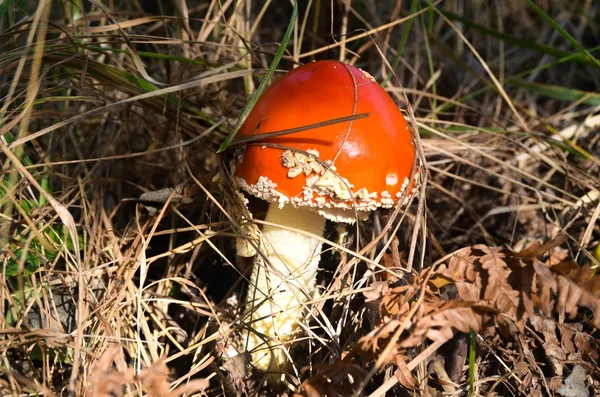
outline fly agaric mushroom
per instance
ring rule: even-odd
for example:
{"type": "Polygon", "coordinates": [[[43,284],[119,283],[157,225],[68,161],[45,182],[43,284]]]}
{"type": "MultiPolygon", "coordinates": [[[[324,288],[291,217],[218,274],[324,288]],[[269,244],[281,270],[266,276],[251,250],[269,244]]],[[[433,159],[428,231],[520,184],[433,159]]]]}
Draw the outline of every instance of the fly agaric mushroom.
{"type": "Polygon", "coordinates": [[[337,222],[351,223],[378,208],[392,208],[400,199],[405,205],[415,190],[416,166],[413,137],[403,116],[395,103],[374,78],[362,70],[338,61],[318,61],[293,69],[271,85],[262,95],[240,129],[237,138],[257,139],[233,160],[234,183],[246,192],[270,203],[262,231],[261,243],[266,263],[257,255],[253,268],[247,301],[251,321],[246,348],[251,352],[254,364],[261,371],[277,371],[287,361],[283,343],[292,336],[302,318],[305,306],[314,296],[316,275],[319,262],[326,219],[337,222]],[[314,124],[318,126],[285,135],[260,137],[266,133],[291,129],[314,124]],[[348,121],[326,123],[331,120],[348,118],[354,115],[368,115],[348,121]]]}

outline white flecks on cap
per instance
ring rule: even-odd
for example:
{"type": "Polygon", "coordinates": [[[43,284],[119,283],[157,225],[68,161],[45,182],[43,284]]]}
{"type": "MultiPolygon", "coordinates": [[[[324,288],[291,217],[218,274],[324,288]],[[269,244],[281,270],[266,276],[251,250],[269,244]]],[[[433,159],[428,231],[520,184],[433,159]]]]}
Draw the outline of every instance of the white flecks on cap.
{"type": "Polygon", "coordinates": [[[306,183],[303,189],[313,192],[321,196],[326,196],[336,200],[351,200],[353,195],[352,190],[353,185],[345,178],[339,176],[330,170],[326,170],[322,175],[311,175],[306,178],[306,183]]]}
{"type": "MultiPolygon", "coordinates": [[[[296,207],[307,206],[322,209],[343,209],[363,211],[372,211],[379,207],[386,208],[394,207],[395,201],[393,196],[387,191],[380,193],[370,192],[365,188],[361,188],[355,191],[347,179],[341,178],[330,172],[326,172],[323,176],[313,175],[309,176],[301,194],[292,197],[288,197],[277,190],[277,184],[262,175],[255,184],[250,184],[240,177],[234,177],[235,183],[243,190],[259,198],[269,202],[278,202],[281,207],[288,202],[296,207]]],[[[395,195],[399,199],[402,195],[402,190],[395,195]]]]}
{"type": "Polygon", "coordinates": [[[404,193],[408,188],[410,184],[410,180],[406,177],[400,190],[396,195],[396,199],[400,200],[404,196],[403,201],[399,204],[402,206],[406,206],[409,202],[412,197],[418,193],[418,180],[419,174],[417,171],[412,179],[415,183],[413,187],[410,192],[404,193]]]}
{"type": "Polygon", "coordinates": [[[318,160],[319,154],[318,150],[310,149],[305,152],[294,152],[290,150],[286,150],[281,157],[283,166],[288,169],[288,177],[293,178],[303,173],[307,176],[312,173],[321,174],[324,172],[324,167],[318,160]]]}
{"type": "Polygon", "coordinates": [[[261,199],[272,203],[277,202],[279,203],[279,207],[283,207],[285,203],[291,201],[288,197],[284,195],[277,190],[277,184],[264,176],[260,176],[256,184],[248,184],[243,178],[235,176],[234,181],[240,188],[252,195],[261,199]]]}
{"type": "Polygon", "coordinates": [[[395,201],[392,197],[392,196],[388,191],[385,191],[381,192],[381,197],[380,201],[382,205],[384,208],[391,207],[394,205],[395,201]]]}
{"type": "Polygon", "coordinates": [[[398,182],[398,177],[396,173],[390,173],[386,175],[386,185],[391,186],[395,186],[398,182]]]}
{"type": "MultiPolygon", "coordinates": [[[[295,207],[309,207],[314,208],[325,218],[339,222],[351,223],[359,219],[364,219],[370,211],[380,208],[390,208],[397,204],[398,200],[402,198],[402,206],[406,205],[416,190],[416,186],[412,187],[411,192],[405,192],[411,184],[409,179],[405,178],[399,191],[394,195],[387,190],[380,193],[376,192],[370,192],[364,187],[354,189],[354,185],[347,179],[337,175],[335,167],[330,160],[318,161],[319,153],[315,150],[309,150],[304,153],[287,150],[282,155],[282,165],[288,169],[288,176],[292,178],[302,174],[306,174],[306,181],[299,195],[288,197],[277,190],[278,184],[262,175],[255,184],[251,184],[240,177],[235,176],[234,181],[241,189],[259,198],[272,203],[277,203],[281,207],[288,203],[295,207]]],[[[395,178],[397,183],[387,185],[395,186],[398,182],[398,174],[391,173],[386,176],[386,183],[395,178]]],[[[413,180],[417,181],[417,173],[413,180]]]]}
{"type": "Polygon", "coordinates": [[[364,70],[359,68],[359,70],[363,73],[364,77],[372,82],[376,82],[375,78],[370,74],[364,70]]]}
{"type": "Polygon", "coordinates": [[[370,198],[372,198],[376,199],[377,197],[377,192],[375,192],[369,193],[367,189],[366,188],[362,188],[357,191],[354,194],[355,199],[362,200],[370,198]]]}

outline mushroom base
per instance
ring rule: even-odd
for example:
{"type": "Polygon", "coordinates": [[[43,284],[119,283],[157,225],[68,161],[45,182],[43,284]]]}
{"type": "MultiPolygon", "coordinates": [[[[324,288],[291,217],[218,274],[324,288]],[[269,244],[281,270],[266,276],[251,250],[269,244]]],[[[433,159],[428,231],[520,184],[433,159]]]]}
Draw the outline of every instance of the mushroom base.
{"type": "Polygon", "coordinates": [[[303,321],[303,313],[315,294],[315,283],[322,245],[321,241],[313,236],[307,235],[323,236],[325,225],[325,219],[312,210],[285,205],[281,208],[276,204],[271,204],[267,213],[262,233],[261,245],[264,256],[258,254],[254,262],[246,304],[250,317],[249,330],[247,334],[246,350],[251,353],[253,363],[258,370],[271,372],[278,371],[287,363],[288,354],[284,343],[292,337],[297,328],[308,326],[303,321]]]}

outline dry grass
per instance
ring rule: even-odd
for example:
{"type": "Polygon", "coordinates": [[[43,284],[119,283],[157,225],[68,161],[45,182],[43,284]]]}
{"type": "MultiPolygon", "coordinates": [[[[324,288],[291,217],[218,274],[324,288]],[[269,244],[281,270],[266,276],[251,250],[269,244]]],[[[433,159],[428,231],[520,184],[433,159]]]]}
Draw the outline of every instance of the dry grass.
{"type": "MultiPolygon", "coordinates": [[[[424,337],[408,347],[399,342],[422,324],[434,302],[468,302],[446,281],[431,290],[431,270],[448,263],[446,256],[471,245],[506,246],[518,252],[535,240],[566,236],[565,242],[548,253],[536,252],[537,259],[566,278],[575,264],[590,270],[586,277],[593,278],[600,258],[599,240],[600,78],[600,10],[595,2],[538,2],[454,0],[432,2],[408,1],[303,1],[279,72],[313,59],[342,58],[370,72],[400,104],[418,130],[429,173],[423,175],[423,194],[406,210],[378,214],[346,234],[328,227],[329,248],[322,265],[321,293],[289,353],[293,363],[282,386],[264,386],[261,375],[248,373],[241,360],[225,362],[226,346],[246,323],[239,304],[248,274],[242,263],[236,263],[233,242],[241,229],[227,204],[232,196],[214,180],[219,171],[217,149],[227,137],[271,62],[289,21],[291,5],[284,1],[110,2],[47,2],[7,1],[0,3],[0,87],[1,211],[0,388],[4,395],[149,395],[204,395],[349,394],[381,396],[390,390],[395,395],[553,395],[577,363],[588,370],[586,381],[593,395],[600,393],[597,356],[576,351],[583,344],[597,349],[598,335],[591,309],[569,318],[541,310],[524,319],[513,334],[473,332],[448,320],[452,339],[424,337]],[[370,356],[360,349],[380,327],[388,332],[370,356]],[[407,304],[402,310],[386,312],[381,305],[407,304]]],[[[587,291],[597,297],[600,289],[593,282],[587,291]]]]}

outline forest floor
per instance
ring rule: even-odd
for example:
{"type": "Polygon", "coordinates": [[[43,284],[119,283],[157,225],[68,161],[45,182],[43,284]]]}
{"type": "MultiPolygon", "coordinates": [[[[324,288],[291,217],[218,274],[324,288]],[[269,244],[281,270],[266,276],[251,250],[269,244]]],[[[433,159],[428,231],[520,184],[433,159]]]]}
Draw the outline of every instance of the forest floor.
{"type": "Polygon", "coordinates": [[[66,1],[0,1],[0,267],[0,391],[6,396],[181,396],[277,395],[312,396],[553,396],[580,397],[600,395],[599,345],[600,307],[600,93],[600,3],[592,1],[472,0],[419,1],[301,1],[295,14],[291,1],[66,1]],[[249,326],[243,303],[248,283],[248,266],[235,252],[235,240],[244,237],[227,199],[233,187],[223,176],[223,156],[217,153],[267,75],[268,82],[299,65],[321,59],[339,59],[369,72],[400,106],[413,130],[422,167],[418,194],[408,207],[381,211],[346,229],[328,223],[318,279],[319,295],[308,305],[304,327],[286,342],[290,364],[274,381],[229,352],[228,343],[249,326]]]}

